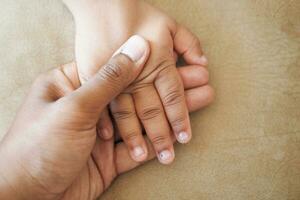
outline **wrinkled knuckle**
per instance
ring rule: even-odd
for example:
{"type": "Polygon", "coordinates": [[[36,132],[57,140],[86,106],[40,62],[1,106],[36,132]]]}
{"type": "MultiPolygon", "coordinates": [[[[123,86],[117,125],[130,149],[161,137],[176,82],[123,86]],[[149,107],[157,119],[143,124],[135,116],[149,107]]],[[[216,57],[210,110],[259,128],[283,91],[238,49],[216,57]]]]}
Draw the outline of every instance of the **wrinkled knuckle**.
{"type": "Polygon", "coordinates": [[[179,131],[183,129],[184,129],[186,121],[185,117],[184,117],[181,115],[179,115],[179,116],[171,120],[170,121],[171,127],[172,125],[173,130],[177,130],[179,131]]]}
{"type": "Polygon", "coordinates": [[[149,107],[142,109],[140,112],[139,116],[141,120],[145,121],[156,118],[158,116],[162,113],[162,111],[160,107],[149,107]]]}
{"type": "Polygon", "coordinates": [[[101,70],[97,73],[101,80],[102,79],[108,80],[112,83],[110,84],[114,84],[118,83],[119,84],[126,83],[131,79],[132,75],[132,67],[132,63],[128,57],[124,55],[120,55],[110,60],[110,62],[103,66],[101,70]]]}
{"type": "Polygon", "coordinates": [[[137,131],[130,131],[132,132],[128,132],[124,134],[123,139],[126,141],[132,141],[137,140],[137,139],[139,136],[139,132],[137,131]]]}
{"type": "Polygon", "coordinates": [[[116,121],[121,120],[132,118],[134,115],[135,117],[135,112],[130,110],[123,110],[119,111],[112,111],[112,116],[113,114],[114,118],[116,121]]]}
{"type": "Polygon", "coordinates": [[[167,136],[163,135],[157,135],[159,136],[155,136],[151,138],[151,142],[155,145],[162,145],[166,144],[168,139],[167,136]]]}
{"type": "Polygon", "coordinates": [[[123,73],[122,70],[122,66],[121,68],[120,64],[116,63],[108,63],[100,70],[99,75],[100,75],[102,79],[108,79],[112,81],[116,81],[121,77],[123,73]]]}
{"type": "Polygon", "coordinates": [[[174,60],[168,59],[167,60],[163,59],[163,61],[162,61],[158,64],[157,69],[159,69],[159,74],[160,76],[164,76],[164,74],[168,73],[172,73],[170,72],[172,71],[174,66],[176,66],[176,64],[174,60]]]}
{"type": "Polygon", "coordinates": [[[174,90],[170,90],[163,98],[163,101],[165,106],[170,106],[178,104],[182,102],[183,100],[183,95],[182,95],[180,90],[178,89],[172,89],[174,90]]]}
{"type": "Polygon", "coordinates": [[[139,92],[147,90],[148,88],[152,88],[153,87],[152,83],[138,83],[133,85],[132,84],[131,90],[132,88],[132,93],[135,94],[139,93],[139,92]]]}

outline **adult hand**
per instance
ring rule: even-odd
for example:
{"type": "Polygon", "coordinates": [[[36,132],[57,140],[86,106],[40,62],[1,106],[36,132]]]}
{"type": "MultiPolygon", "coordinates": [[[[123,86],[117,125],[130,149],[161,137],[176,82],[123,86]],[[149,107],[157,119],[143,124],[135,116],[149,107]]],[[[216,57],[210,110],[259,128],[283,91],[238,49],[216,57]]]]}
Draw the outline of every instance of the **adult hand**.
{"type": "MultiPolygon", "coordinates": [[[[142,161],[147,158],[147,149],[142,133],[142,127],[144,128],[155,149],[159,161],[164,164],[168,164],[172,162],[175,156],[172,139],[174,135],[180,143],[186,143],[192,138],[187,105],[184,98],[187,93],[203,97],[194,104],[198,109],[209,104],[213,98],[213,90],[207,83],[200,85],[195,85],[184,92],[183,84],[176,70],[176,59],[180,54],[188,65],[182,68],[196,68],[207,74],[206,66],[208,61],[203,54],[198,38],[188,30],[177,23],[165,13],[144,1],[134,0],[112,0],[108,1],[102,0],[64,0],[74,16],[76,27],[76,58],[80,79],[82,84],[91,77],[121,43],[133,34],[141,35],[150,42],[151,54],[145,68],[131,87],[114,99],[110,105],[110,110],[122,138],[127,145],[133,160],[142,161]],[[105,48],[104,53],[99,56],[98,51],[105,48]]],[[[104,111],[99,122],[99,127],[102,138],[110,138],[113,134],[110,118],[107,111],[104,111]]]]}
{"type": "Polygon", "coordinates": [[[124,144],[120,143],[115,145],[113,139],[105,141],[98,137],[96,126],[101,113],[108,103],[127,87],[140,74],[149,55],[150,49],[146,41],[141,38],[138,40],[129,40],[123,47],[120,52],[111,59],[83,86],[76,88],[79,83],[76,65],[67,65],[40,76],[35,82],[26,100],[18,114],[11,128],[0,145],[0,199],[51,199],[79,199],[84,200],[96,198],[109,186],[114,178],[119,174],[135,167],[139,164],[132,161],[124,144]]]}

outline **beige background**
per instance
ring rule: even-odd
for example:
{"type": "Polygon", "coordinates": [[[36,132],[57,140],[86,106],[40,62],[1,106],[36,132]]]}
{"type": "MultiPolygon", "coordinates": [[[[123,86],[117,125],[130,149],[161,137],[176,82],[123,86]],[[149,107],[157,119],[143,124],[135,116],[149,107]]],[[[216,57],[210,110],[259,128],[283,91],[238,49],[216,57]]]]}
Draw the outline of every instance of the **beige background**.
{"type": "MultiPolygon", "coordinates": [[[[155,199],[174,200],[223,199],[227,200],[270,199],[286,199],[293,200],[300,199],[300,0],[156,0],[150,1],[164,9],[179,21],[189,27],[200,37],[210,61],[211,82],[217,92],[217,98],[214,104],[208,108],[192,115],[194,138],[188,146],[177,146],[176,151],[177,155],[176,162],[170,167],[161,166],[157,161],[153,161],[135,170],[120,177],[105,194],[102,199],[135,200],[151,200],[155,199]]],[[[0,132],[2,136],[9,126],[31,82],[40,72],[67,62],[73,59],[73,47],[74,27],[71,16],[59,0],[0,0],[0,35],[0,132]]]]}

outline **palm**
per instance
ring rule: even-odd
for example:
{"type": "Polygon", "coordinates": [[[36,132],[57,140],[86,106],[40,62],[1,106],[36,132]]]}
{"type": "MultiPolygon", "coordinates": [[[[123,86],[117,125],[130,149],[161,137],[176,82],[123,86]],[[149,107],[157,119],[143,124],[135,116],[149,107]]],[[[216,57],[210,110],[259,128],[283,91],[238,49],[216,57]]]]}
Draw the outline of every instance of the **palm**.
{"type": "MultiPolygon", "coordinates": [[[[43,141],[48,141],[48,145],[40,151],[40,155],[41,161],[46,169],[43,174],[38,177],[47,178],[47,183],[49,190],[62,196],[66,199],[94,199],[102,194],[110,185],[113,180],[120,174],[134,168],[140,164],[133,161],[130,157],[124,143],[115,143],[113,137],[109,140],[104,140],[99,137],[99,131],[94,121],[97,117],[97,113],[91,112],[83,112],[72,107],[67,107],[63,101],[58,101],[58,105],[54,112],[45,112],[47,113],[54,114],[60,118],[53,118],[49,123],[49,119],[46,115],[40,119],[47,119],[47,125],[50,127],[56,127],[56,129],[48,128],[52,132],[48,134],[42,134],[40,140],[43,141]],[[60,103],[64,108],[62,112],[60,107],[60,103]],[[50,165],[47,163],[56,163],[55,166],[50,165]]],[[[76,75],[68,77],[72,82],[74,86],[78,87],[74,84],[76,75]]],[[[76,66],[71,64],[65,67],[75,68],[76,66]]],[[[153,159],[153,153],[148,158],[153,159]]],[[[63,82],[58,84],[64,86],[63,82]]],[[[39,123],[43,124],[46,123],[42,121],[39,123]]],[[[67,95],[67,93],[62,95],[67,95]]]]}
{"type": "MultiPolygon", "coordinates": [[[[94,199],[100,196],[111,184],[114,179],[120,174],[132,169],[136,167],[140,164],[133,161],[130,158],[124,143],[114,144],[113,139],[108,141],[97,138],[91,154],[88,160],[83,169],[72,183],[72,185],[67,188],[64,193],[64,199],[94,199]]],[[[150,159],[155,155],[152,153],[148,159],[150,159]]]]}
{"type": "Polygon", "coordinates": [[[81,172],[76,178],[70,187],[68,187],[65,193],[65,199],[94,199],[102,194],[105,189],[110,185],[113,180],[117,175],[117,167],[114,162],[114,143],[111,141],[102,141],[98,138],[97,140],[90,157],[89,157],[88,161],[81,172]]]}
{"type": "MultiPolygon", "coordinates": [[[[22,148],[23,153],[18,155],[20,160],[25,164],[34,180],[32,189],[37,191],[43,195],[43,199],[55,199],[62,196],[66,199],[94,199],[100,195],[111,183],[116,176],[133,168],[139,165],[131,160],[124,143],[115,144],[113,139],[104,141],[98,137],[97,130],[95,123],[99,116],[98,112],[83,111],[82,108],[66,102],[66,98],[62,98],[58,100],[50,106],[42,106],[38,112],[30,109],[36,105],[35,95],[28,97],[26,104],[20,111],[13,127],[15,128],[10,131],[23,134],[11,136],[25,142],[21,146],[17,145],[9,147],[13,149],[22,148]],[[42,126],[35,127],[38,124],[42,124],[42,126]],[[36,123],[32,123],[33,118],[36,123]],[[33,152],[32,153],[32,149],[37,149],[33,152]],[[44,170],[35,170],[38,168],[44,170]]],[[[76,67],[73,63],[63,66],[64,69],[72,69],[72,74],[60,76],[55,82],[60,91],[65,91],[58,96],[68,96],[68,92],[73,92],[73,89],[79,87],[76,72],[76,67]],[[68,88],[67,81],[71,81],[72,88],[68,88]]],[[[36,81],[33,91],[37,90],[43,85],[36,81]]],[[[58,72],[50,75],[54,77],[58,72]]],[[[149,155],[149,159],[153,158],[149,155]]]]}

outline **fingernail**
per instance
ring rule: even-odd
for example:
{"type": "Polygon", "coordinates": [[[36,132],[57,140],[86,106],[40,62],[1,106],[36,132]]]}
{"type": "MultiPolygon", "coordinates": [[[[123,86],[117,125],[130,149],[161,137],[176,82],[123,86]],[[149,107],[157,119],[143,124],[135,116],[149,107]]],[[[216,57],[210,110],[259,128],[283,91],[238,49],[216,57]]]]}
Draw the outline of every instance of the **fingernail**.
{"type": "Polygon", "coordinates": [[[183,131],[184,132],[180,132],[177,137],[178,142],[183,143],[187,143],[189,141],[189,137],[188,133],[183,131]]]}
{"type": "Polygon", "coordinates": [[[173,153],[172,155],[171,151],[167,150],[164,150],[160,152],[159,155],[159,161],[164,164],[170,164],[173,160],[173,153]]]}
{"type": "Polygon", "coordinates": [[[145,53],[147,49],[147,43],[144,38],[140,37],[142,36],[135,35],[133,36],[127,40],[127,41],[114,55],[121,53],[127,55],[133,62],[137,62],[138,61],[142,58],[145,53]]]}
{"type": "Polygon", "coordinates": [[[199,64],[206,65],[208,64],[208,58],[207,60],[206,55],[205,57],[204,55],[200,57],[199,60],[199,64]]]}
{"type": "Polygon", "coordinates": [[[133,154],[135,158],[141,158],[145,153],[144,149],[140,146],[136,147],[133,149],[133,154]]]}

